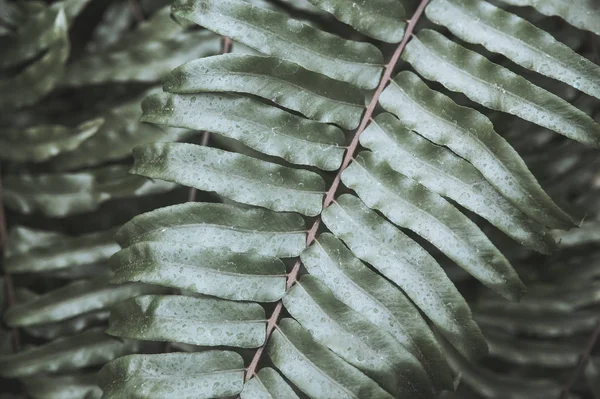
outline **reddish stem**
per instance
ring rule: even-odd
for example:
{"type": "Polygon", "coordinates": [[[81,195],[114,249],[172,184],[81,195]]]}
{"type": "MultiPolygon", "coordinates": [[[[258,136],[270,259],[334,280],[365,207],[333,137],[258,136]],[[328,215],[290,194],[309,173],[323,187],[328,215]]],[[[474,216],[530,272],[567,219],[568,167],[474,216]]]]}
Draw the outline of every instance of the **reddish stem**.
{"type": "Polygon", "coordinates": [[[561,392],[560,399],[567,399],[571,388],[576,382],[583,373],[588,362],[590,358],[592,352],[600,336],[600,318],[586,344],[582,353],[577,367],[568,382],[563,388],[561,392]]]}
{"type": "Polygon", "coordinates": [[[145,18],[143,11],[139,2],[139,0],[129,0],[129,4],[131,11],[133,14],[135,18],[138,23],[142,22],[146,19],[145,18]]]}
{"type": "MultiPolygon", "coordinates": [[[[402,40],[396,49],[387,65],[377,88],[362,118],[361,122],[356,130],[352,140],[346,151],[344,158],[331,186],[326,193],[323,204],[323,210],[333,202],[341,181],[341,175],[351,162],[358,147],[359,141],[359,137],[366,128],[371,120],[377,104],[382,93],[391,80],[392,74],[405,48],[413,34],[416,25],[420,19],[426,7],[430,0],[421,0],[420,4],[410,20],[409,20],[402,40]]],[[[282,302],[279,300],[273,312],[267,321],[267,331],[265,343],[267,342],[273,330],[276,326],[283,307],[282,302]]],[[[265,344],[257,350],[247,369],[245,379],[247,381],[255,375],[260,360],[264,351],[265,344]]],[[[302,264],[299,257],[288,275],[286,287],[288,290],[297,282],[300,269],[302,264]]],[[[321,219],[319,215],[315,220],[308,232],[307,237],[307,247],[313,243],[315,239],[321,223],[321,219]]]]}

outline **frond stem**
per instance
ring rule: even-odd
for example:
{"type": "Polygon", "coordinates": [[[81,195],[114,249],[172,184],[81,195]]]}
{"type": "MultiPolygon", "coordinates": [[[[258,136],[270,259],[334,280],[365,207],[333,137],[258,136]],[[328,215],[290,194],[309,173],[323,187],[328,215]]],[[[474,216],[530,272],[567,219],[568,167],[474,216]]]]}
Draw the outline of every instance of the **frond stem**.
{"type": "MultiPolygon", "coordinates": [[[[341,176],[343,172],[350,164],[358,147],[360,136],[372,119],[376,106],[383,91],[390,82],[395,68],[409,40],[412,38],[414,30],[430,0],[421,0],[420,4],[413,15],[409,20],[402,40],[394,52],[390,60],[386,65],[378,86],[363,116],[350,144],[347,149],[341,165],[336,175],[332,184],[326,193],[323,205],[323,210],[333,202],[341,181],[341,176]]],[[[255,375],[258,365],[270,336],[272,332],[277,325],[283,306],[282,302],[280,299],[267,322],[267,327],[265,344],[258,349],[246,371],[245,380],[247,381],[255,375]]],[[[288,290],[297,282],[298,276],[301,266],[301,261],[299,257],[288,275],[286,287],[288,290]]],[[[307,247],[312,244],[315,239],[321,223],[321,218],[317,217],[308,232],[306,243],[307,247]]]]}
{"type": "Polygon", "coordinates": [[[567,383],[562,389],[560,399],[567,399],[571,388],[576,382],[580,376],[584,371],[587,364],[590,358],[592,352],[597,342],[600,337],[600,319],[599,319],[580,357],[580,359],[576,369],[567,383]]]}

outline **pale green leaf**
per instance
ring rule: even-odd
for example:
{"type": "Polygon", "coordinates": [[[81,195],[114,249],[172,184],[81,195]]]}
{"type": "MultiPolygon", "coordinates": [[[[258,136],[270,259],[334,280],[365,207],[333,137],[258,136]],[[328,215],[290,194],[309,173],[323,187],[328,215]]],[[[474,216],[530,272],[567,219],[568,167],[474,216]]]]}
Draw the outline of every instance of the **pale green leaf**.
{"type": "Polygon", "coordinates": [[[56,376],[39,376],[24,378],[22,381],[26,387],[28,395],[35,399],[66,399],[99,398],[103,395],[96,383],[96,373],[89,373],[85,374],[62,375],[56,376]]]}
{"type": "Polygon", "coordinates": [[[345,185],[355,191],[366,205],[381,212],[396,225],[413,231],[433,244],[447,256],[484,284],[509,299],[519,299],[525,291],[525,287],[508,261],[471,220],[443,198],[425,188],[416,182],[394,171],[383,161],[377,160],[371,152],[361,152],[344,172],[341,178],[345,185]]]}
{"type": "MultiPolygon", "coordinates": [[[[519,65],[568,84],[592,96],[600,99],[600,67],[577,53],[558,41],[551,35],[524,19],[503,10],[485,1],[477,0],[435,0],[426,8],[426,16],[434,23],[446,26],[454,35],[468,42],[484,45],[489,51],[501,54],[519,65]]],[[[600,19],[600,8],[597,8],[597,18],[600,19]]],[[[579,14],[586,13],[580,9],[579,14]]]]}
{"type": "Polygon", "coordinates": [[[155,399],[163,399],[169,397],[184,399],[207,399],[229,397],[237,394],[243,389],[244,365],[242,357],[235,352],[225,351],[208,351],[196,353],[173,353],[150,355],[134,355],[122,357],[109,363],[102,368],[99,375],[99,384],[104,394],[103,398],[112,399],[130,399],[134,398],[155,399]]]}
{"type": "Polygon", "coordinates": [[[325,224],[335,235],[344,241],[356,256],[372,265],[389,279],[398,285],[417,306],[465,356],[476,359],[487,353],[487,346],[479,328],[473,320],[469,306],[434,258],[415,242],[390,223],[365,206],[359,199],[351,195],[345,194],[323,212],[322,217],[325,224]]]}
{"type": "Polygon", "coordinates": [[[562,248],[574,247],[582,245],[593,244],[600,243],[600,221],[590,220],[591,221],[586,221],[578,228],[573,229],[569,231],[554,231],[552,232],[562,248]]]}
{"type": "Polygon", "coordinates": [[[108,284],[107,278],[103,277],[93,280],[79,280],[38,296],[34,299],[22,303],[17,302],[7,309],[3,317],[6,324],[10,326],[18,327],[35,325],[60,321],[90,312],[107,308],[119,302],[142,294],[159,293],[166,292],[164,288],[136,283],[113,286],[108,284]]]}
{"type": "Polygon", "coordinates": [[[112,308],[107,333],[116,336],[142,340],[161,341],[171,341],[206,346],[231,346],[245,348],[256,348],[264,344],[266,337],[266,318],[264,309],[259,304],[236,302],[211,298],[198,298],[183,296],[144,295],[122,302],[112,308]]]}
{"type": "Polygon", "coordinates": [[[590,31],[600,35],[600,4],[595,0],[573,0],[566,2],[563,0],[502,0],[503,2],[517,6],[529,6],[533,7],[539,12],[548,16],[558,16],[564,19],[571,24],[576,27],[590,31]]]}
{"type": "Polygon", "coordinates": [[[400,290],[384,278],[372,271],[352,254],[339,240],[329,233],[324,233],[317,238],[314,244],[300,254],[303,264],[311,274],[324,282],[337,298],[363,316],[375,325],[391,334],[403,346],[417,358],[429,375],[431,381],[438,390],[449,389],[452,385],[452,377],[438,344],[429,327],[417,309],[400,290]]]}
{"type": "Polygon", "coordinates": [[[279,323],[279,328],[274,330],[267,346],[268,353],[275,366],[300,389],[313,399],[358,399],[362,398],[379,399],[390,399],[394,397],[386,392],[372,380],[329,350],[313,340],[308,332],[301,327],[296,321],[286,318],[279,323]]]}
{"type": "Polygon", "coordinates": [[[237,140],[249,147],[262,153],[280,157],[292,163],[303,165],[311,165],[326,170],[337,170],[341,164],[345,148],[344,146],[345,138],[343,132],[336,127],[307,120],[250,98],[226,95],[205,94],[183,95],[158,94],[147,98],[142,104],[144,112],[142,121],[211,132],[237,140]]]}
{"type": "Polygon", "coordinates": [[[531,221],[502,196],[472,165],[449,150],[435,145],[407,129],[392,115],[386,113],[377,116],[360,137],[361,144],[373,151],[376,157],[384,159],[395,171],[413,179],[428,189],[454,201],[484,218],[518,242],[544,253],[548,253],[557,246],[549,233],[541,226],[531,221]]]}
{"type": "Polygon", "coordinates": [[[79,334],[57,339],[41,346],[30,348],[14,354],[0,355],[0,375],[7,378],[24,377],[39,373],[45,373],[66,372],[97,365],[101,365],[112,359],[140,350],[142,346],[138,342],[113,338],[103,333],[104,328],[90,330],[79,334]]]}
{"type": "Polygon", "coordinates": [[[83,123],[75,127],[71,128],[59,125],[46,125],[36,126],[24,129],[19,129],[13,128],[5,129],[0,137],[0,159],[17,162],[40,162],[59,155],[60,153],[72,151],[79,147],[82,143],[94,135],[100,129],[104,122],[103,118],[98,118],[83,123]]]}
{"type": "Polygon", "coordinates": [[[5,266],[7,272],[14,273],[37,273],[72,267],[80,267],[91,264],[96,264],[108,260],[119,248],[113,239],[115,233],[113,229],[105,231],[92,233],[74,237],[70,237],[53,232],[29,229],[24,227],[18,227],[11,231],[7,248],[7,256],[5,266]]]}
{"type": "Polygon", "coordinates": [[[271,368],[263,368],[251,379],[245,384],[240,396],[241,399],[300,399],[293,390],[281,376],[281,375],[271,368]]]}
{"type": "Polygon", "coordinates": [[[247,93],[258,96],[292,110],[297,111],[309,118],[328,123],[335,123],[347,129],[355,129],[359,124],[364,108],[364,97],[360,90],[349,84],[337,81],[320,74],[307,70],[292,62],[276,57],[268,57],[252,55],[226,54],[218,56],[203,58],[186,63],[173,71],[164,81],[164,91],[176,93],[221,92],[232,92],[247,93]]]}
{"type": "Polygon", "coordinates": [[[172,11],[175,16],[193,21],[221,35],[230,37],[267,55],[273,55],[296,63],[308,69],[325,75],[337,80],[345,81],[366,89],[371,89],[377,86],[382,69],[383,58],[380,52],[374,45],[346,40],[334,35],[324,32],[291,18],[284,14],[254,6],[242,0],[179,0],[174,3],[172,11]]]}
{"type": "Polygon", "coordinates": [[[49,217],[62,217],[94,210],[108,200],[156,194],[174,190],[176,184],[160,181],[153,181],[139,176],[129,175],[127,166],[115,165],[77,173],[49,174],[36,175],[22,174],[17,175],[13,174],[6,176],[4,190],[6,206],[21,213],[28,214],[40,212],[49,217]]]}
{"type": "Polygon", "coordinates": [[[23,330],[29,335],[33,337],[40,338],[48,340],[52,340],[58,337],[79,333],[93,326],[105,325],[109,318],[110,310],[102,310],[81,315],[70,319],[47,324],[45,324],[23,327],[23,330]]]}
{"type": "Polygon", "coordinates": [[[339,20],[351,26],[360,32],[368,36],[386,42],[396,43],[402,40],[404,32],[406,13],[402,3],[395,0],[354,0],[350,6],[348,2],[344,0],[308,0],[313,4],[327,11],[332,14],[339,20]]]}
{"type": "Polygon", "coordinates": [[[524,78],[505,68],[491,62],[484,57],[449,40],[439,33],[431,30],[421,30],[418,35],[411,40],[402,56],[408,62],[425,78],[438,81],[450,90],[464,93],[470,99],[491,109],[509,113],[531,122],[555,131],[568,137],[594,147],[600,147],[600,126],[588,115],[557,96],[531,83],[524,78]]]}
{"type": "Polygon", "coordinates": [[[413,130],[434,143],[447,147],[476,167],[485,178],[520,210],[535,220],[550,227],[570,227],[574,225],[572,219],[557,206],[544,191],[518,154],[507,141],[496,133],[492,124],[485,116],[474,110],[457,105],[448,97],[431,89],[413,73],[405,71],[399,74],[383,93],[380,101],[384,108],[396,115],[407,129],[413,130]]]}
{"type": "Polygon", "coordinates": [[[184,143],[156,143],[134,148],[133,153],[135,160],[131,173],[157,179],[167,180],[206,191],[212,191],[238,202],[251,205],[256,205],[277,211],[297,212],[310,216],[314,216],[320,214],[325,188],[325,182],[318,174],[309,171],[289,168],[243,155],[214,148],[184,143]]]}
{"type": "Polygon", "coordinates": [[[335,298],[325,285],[313,276],[305,276],[289,290],[283,300],[286,309],[311,335],[315,341],[328,348],[350,364],[362,371],[395,397],[430,398],[434,396],[431,384],[427,375],[417,359],[386,331],[381,331],[358,313],[335,298]]]}
{"type": "Polygon", "coordinates": [[[186,243],[203,246],[207,248],[227,248],[234,252],[247,252],[253,250],[266,256],[287,257],[297,256],[305,249],[306,229],[304,221],[298,214],[278,213],[262,209],[243,209],[233,205],[206,203],[189,203],[162,208],[135,217],[117,232],[116,239],[123,248],[141,241],[152,241],[186,243]]]}
{"type": "Polygon", "coordinates": [[[232,253],[227,250],[216,250],[197,245],[181,243],[141,242],[124,249],[112,258],[112,268],[115,272],[114,283],[134,282],[138,281],[182,289],[189,291],[231,300],[266,302],[278,301],[284,294],[286,285],[286,269],[284,264],[277,258],[251,253],[232,253]]]}

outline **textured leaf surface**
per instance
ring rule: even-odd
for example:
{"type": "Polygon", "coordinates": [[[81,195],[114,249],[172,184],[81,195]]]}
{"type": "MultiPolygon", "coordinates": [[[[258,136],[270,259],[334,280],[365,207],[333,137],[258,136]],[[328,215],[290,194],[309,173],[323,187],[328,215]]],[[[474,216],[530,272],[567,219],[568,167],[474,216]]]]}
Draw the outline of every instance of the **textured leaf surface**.
{"type": "Polygon", "coordinates": [[[97,385],[95,372],[87,374],[79,374],[44,377],[39,376],[26,378],[22,380],[27,388],[27,393],[36,399],[79,399],[83,398],[88,399],[100,398],[102,393],[97,385]]]}
{"type": "Polygon", "coordinates": [[[257,374],[245,384],[243,390],[240,395],[241,399],[300,399],[293,390],[281,376],[279,373],[271,368],[265,367],[260,370],[257,374]]]}
{"type": "Polygon", "coordinates": [[[237,302],[208,298],[196,298],[185,296],[144,295],[123,302],[112,308],[107,333],[116,336],[143,340],[180,342],[205,346],[230,346],[246,348],[255,348],[264,344],[266,337],[266,319],[264,310],[259,304],[237,302]]]}
{"type": "Polygon", "coordinates": [[[417,309],[400,290],[384,278],[372,271],[352,254],[343,243],[329,233],[324,233],[318,237],[315,243],[301,254],[303,264],[311,274],[324,282],[336,298],[362,315],[375,325],[388,332],[404,347],[417,358],[429,375],[432,383],[439,390],[451,388],[452,382],[450,372],[438,344],[429,327],[417,309]]]}
{"type": "Polygon", "coordinates": [[[463,298],[438,264],[425,250],[394,226],[365,206],[359,199],[350,195],[343,195],[322,214],[324,223],[336,236],[342,239],[359,258],[371,264],[389,279],[398,285],[419,308],[461,352],[470,358],[477,358],[487,352],[487,347],[480,330],[473,320],[470,309],[463,298]]]}
{"type": "Polygon", "coordinates": [[[429,398],[434,396],[430,381],[418,360],[404,348],[388,333],[379,329],[352,309],[333,297],[327,287],[311,276],[305,276],[287,292],[283,302],[289,313],[310,333],[314,340],[331,350],[347,362],[360,370],[375,381],[388,392],[396,397],[429,398]]]}
{"type": "Polygon", "coordinates": [[[89,312],[107,308],[126,299],[144,294],[165,292],[164,289],[143,284],[125,284],[117,286],[108,285],[107,278],[100,278],[95,280],[79,280],[39,296],[32,300],[22,303],[18,302],[7,309],[4,315],[4,321],[11,326],[27,326],[64,320],[89,312]]]}
{"type": "Polygon", "coordinates": [[[321,399],[340,398],[338,399],[353,398],[390,399],[394,397],[387,393],[372,380],[355,368],[324,347],[312,340],[311,335],[292,319],[283,319],[279,324],[279,328],[274,330],[267,347],[269,355],[275,366],[290,380],[311,398],[321,399]]]}
{"type": "Polygon", "coordinates": [[[502,0],[503,2],[517,6],[529,6],[533,7],[542,14],[550,16],[558,16],[564,19],[571,24],[579,28],[588,30],[600,35],[600,5],[594,0],[576,0],[569,2],[565,2],[561,0],[502,0]]]}
{"type": "Polygon", "coordinates": [[[140,344],[132,341],[113,338],[103,333],[104,328],[88,330],[83,333],[58,339],[44,345],[24,350],[15,354],[0,355],[0,375],[7,378],[11,378],[28,376],[38,373],[45,373],[66,372],[101,364],[123,355],[135,352],[140,349],[140,344]]]}
{"type": "Polygon", "coordinates": [[[118,251],[119,247],[113,240],[115,229],[73,237],[68,237],[64,235],[52,232],[31,229],[23,227],[19,227],[12,230],[9,237],[5,267],[7,272],[14,273],[42,272],[97,263],[104,261],[118,251]]]}
{"type": "Polygon", "coordinates": [[[49,217],[62,217],[94,210],[101,204],[111,199],[126,198],[154,194],[169,191],[177,187],[172,183],[157,181],[152,181],[142,177],[130,175],[126,166],[109,166],[100,168],[87,172],[56,174],[28,175],[7,175],[5,179],[5,198],[6,206],[24,214],[30,214],[38,211],[49,217]]]}
{"type": "Polygon", "coordinates": [[[289,257],[298,256],[305,247],[306,228],[304,221],[298,214],[278,213],[261,209],[243,209],[233,205],[206,203],[188,203],[163,208],[135,217],[117,232],[116,239],[123,248],[141,241],[153,241],[187,243],[203,246],[207,248],[227,248],[234,252],[246,252],[253,250],[260,254],[279,257],[289,257]]]}
{"type": "Polygon", "coordinates": [[[494,246],[474,223],[452,205],[436,194],[429,191],[413,180],[405,177],[391,169],[384,161],[379,161],[369,152],[362,152],[343,173],[342,180],[346,186],[356,191],[366,205],[381,212],[391,221],[398,226],[408,228],[429,241],[458,264],[483,283],[507,298],[515,299],[520,298],[525,291],[525,287],[512,267],[499,250],[494,246]]]}
{"type": "Polygon", "coordinates": [[[210,94],[180,95],[159,94],[147,98],[142,104],[144,112],[142,121],[211,132],[235,139],[252,148],[265,154],[277,156],[295,164],[310,165],[326,170],[336,170],[341,165],[344,149],[345,137],[341,130],[335,127],[307,120],[249,98],[210,94]]]}
{"type": "Polygon", "coordinates": [[[319,175],[313,172],[285,167],[246,156],[213,148],[183,143],[157,143],[135,148],[133,152],[135,160],[132,173],[153,178],[167,180],[206,191],[211,191],[245,204],[262,206],[275,211],[289,211],[314,216],[320,213],[322,200],[325,189],[325,183],[319,175]]]}
{"type": "Polygon", "coordinates": [[[308,0],[313,4],[331,13],[339,20],[353,27],[358,31],[381,41],[396,43],[402,40],[404,32],[406,12],[401,2],[390,0],[362,0],[354,1],[350,7],[345,0],[308,0]]]}
{"type": "Polygon", "coordinates": [[[99,383],[105,397],[118,399],[135,398],[160,399],[167,397],[206,399],[234,396],[242,390],[244,373],[244,365],[242,357],[235,352],[223,351],[208,351],[197,353],[174,353],[150,355],[134,355],[122,357],[109,363],[99,372],[99,383]]]}
{"type": "Polygon", "coordinates": [[[286,283],[286,267],[279,259],[251,253],[240,254],[222,250],[207,249],[204,247],[187,244],[152,242],[142,242],[131,246],[119,252],[112,260],[112,267],[116,274],[112,281],[118,283],[137,281],[171,287],[232,300],[271,302],[278,300],[284,295],[286,283]]]}
{"type": "Polygon", "coordinates": [[[288,18],[285,14],[254,6],[241,0],[177,0],[173,6],[172,12],[175,16],[190,20],[217,33],[245,44],[265,54],[287,59],[315,72],[321,73],[334,79],[348,82],[367,89],[375,88],[382,70],[383,58],[379,50],[372,44],[349,41],[317,29],[293,19],[288,18]]]}
{"type": "Polygon", "coordinates": [[[518,242],[529,246],[547,254],[556,247],[555,242],[542,226],[532,222],[509,202],[470,164],[447,149],[435,145],[416,134],[409,131],[395,118],[389,114],[380,114],[369,126],[360,137],[361,144],[374,152],[378,158],[382,158],[396,171],[413,179],[428,189],[454,201],[484,218],[518,242]]]}
{"type": "Polygon", "coordinates": [[[309,118],[328,123],[335,123],[347,129],[353,129],[357,127],[364,109],[364,97],[360,90],[349,84],[337,81],[320,74],[307,70],[292,62],[276,57],[236,54],[226,54],[218,56],[203,58],[189,62],[172,71],[163,83],[166,91],[177,93],[222,92],[238,92],[252,94],[274,102],[282,106],[301,113],[309,118]]]}
{"type": "Polygon", "coordinates": [[[46,160],[64,152],[74,151],[83,142],[91,137],[100,129],[104,122],[100,117],[83,123],[73,128],[57,125],[51,125],[39,126],[23,129],[8,129],[3,131],[0,137],[0,158],[5,160],[17,162],[25,162],[29,161],[38,162],[46,160]]]}
{"type": "Polygon", "coordinates": [[[459,106],[448,97],[427,87],[418,77],[410,72],[402,72],[395,78],[390,86],[383,92],[380,103],[389,111],[396,115],[407,129],[413,130],[434,143],[445,146],[475,166],[483,176],[520,210],[540,223],[553,227],[570,227],[574,224],[570,217],[559,208],[542,189],[521,158],[508,142],[495,132],[491,121],[478,112],[468,108],[459,106]]]}
{"type": "Polygon", "coordinates": [[[453,42],[433,30],[422,30],[408,45],[402,57],[411,64],[425,78],[438,81],[450,90],[462,92],[472,100],[492,109],[509,113],[562,134],[572,139],[597,148],[600,147],[600,125],[595,122],[586,114],[559,97],[534,85],[522,77],[504,68],[489,61],[484,57],[453,42]]]}
{"type": "MultiPolygon", "coordinates": [[[[490,51],[501,54],[524,67],[566,83],[592,96],[600,99],[600,67],[556,40],[554,37],[524,19],[503,10],[485,1],[477,0],[435,0],[426,10],[426,15],[432,22],[446,26],[455,35],[465,41],[483,45],[490,51]]],[[[600,20],[600,7],[596,13],[600,20]]],[[[580,9],[578,15],[586,12],[580,9]]],[[[577,7],[572,3],[570,7],[577,7]]]]}

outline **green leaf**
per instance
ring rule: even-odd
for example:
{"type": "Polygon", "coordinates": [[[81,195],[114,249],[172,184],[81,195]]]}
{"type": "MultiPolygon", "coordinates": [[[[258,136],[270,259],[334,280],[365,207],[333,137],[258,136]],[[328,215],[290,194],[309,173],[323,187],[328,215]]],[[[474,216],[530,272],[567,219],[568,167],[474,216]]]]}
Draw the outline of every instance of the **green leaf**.
{"type": "Polygon", "coordinates": [[[395,397],[428,398],[434,396],[430,381],[419,361],[386,331],[381,331],[358,313],[335,298],[329,290],[317,278],[306,275],[289,290],[283,300],[285,308],[309,332],[315,341],[328,348],[347,362],[363,372],[395,397]]]}
{"type": "Polygon", "coordinates": [[[245,384],[240,396],[241,399],[300,399],[293,390],[281,376],[276,371],[271,368],[262,368],[256,375],[245,384]]]}
{"type": "Polygon", "coordinates": [[[351,26],[361,33],[381,41],[393,43],[399,42],[403,39],[405,25],[406,13],[402,3],[392,0],[362,0],[354,1],[350,7],[345,0],[307,0],[311,3],[323,9],[332,14],[339,20],[351,26]]]}
{"type": "Polygon", "coordinates": [[[372,271],[353,255],[339,240],[329,233],[324,233],[317,238],[314,244],[301,254],[302,263],[312,275],[324,282],[337,298],[363,316],[375,325],[391,334],[398,342],[417,358],[429,375],[431,381],[438,390],[448,389],[452,388],[452,378],[440,348],[429,327],[417,309],[401,291],[384,278],[372,271]]]}
{"type": "Polygon", "coordinates": [[[462,92],[473,101],[481,104],[488,108],[509,113],[531,122],[555,131],[572,139],[600,149],[600,125],[593,121],[591,117],[559,97],[531,83],[524,78],[505,68],[491,62],[484,57],[449,40],[437,32],[430,30],[421,30],[417,36],[411,40],[402,56],[407,61],[426,79],[438,81],[450,90],[462,92]]]}
{"type": "Polygon", "coordinates": [[[262,255],[280,257],[297,257],[305,247],[306,231],[304,220],[298,214],[278,213],[262,209],[243,209],[233,205],[206,203],[187,203],[163,208],[137,216],[127,223],[117,232],[116,239],[123,248],[141,241],[153,241],[187,243],[202,246],[206,248],[227,248],[234,252],[247,252],[253,250],[262,255]]]}
{"type": "Polygon", "coordinates": [[[5,200],[6,206],[21,213],[30,214],[38,211],[49,217],[61,217],[95,210],[104,202],[113,199],[125,198],[155,194],[173,190],[176,186],[171,183],[151,180],[137,176],[130,175],[126,166],[115,165],[77,173],[31,175],[27,174],[14,175],[7,175],[5,179],[5,200]]]}
{"type": "Polygon", "coordinates": [[[96,383],[96,373],[89,373],[85,374],[79,374],[52,376],[38,376],[26,378],[22,380],[27,389],[28,394],[35,399],[64,399],[99,398],[103,395],[96,383]]]}
{"type": "Polygon", "coordinates": [[[101,325],[105,325],[109,318],[110,310],[102,310],[81,315],[70,319],[47,324],[45,324],[23,327],[23,330],[29,335],[33,337],[49,340],[52,340],[58,337],[79,333],[91,327],[101,325]]]}
{"type": "Polygon", "coordinates": [[[600,35],[600,5],[594,0],[575,0],[568,2],[561,0],[502,0],[503,2],[517,6],[529,6],[533,7],[542,14],[549,16],[558,16],[564,19],[571,24],[581,29],[585,29],[600,35]]]}
{"type": "Polygon", "coordinates": [[[333,126],[313,122],[260,102],[254,99],[236,96],[208,94],[184,95],[157,94],[147,98],[142,104],[144,114],[141,121],[200,130],[207,131],[238,140],[247,146],[262,153],[280,157],[292,163],[303,165],[311,165],[326,170],[337,170],[341,164],[344,153],[345,136],[341,130],[333,126]]]}
{"type": "Polygon", "coordinates": [[[364,96],[360,90],[349,84],[337,81],[320,74],[305,69],[294,63],[281,58],[239,54],[226,54],[218,56],[203,58],[186,63],[173,71],[164,81],[164,91],[176,93],[221,92],[249,93],[269,100],[289,109],[297,111],[309,118],[328,123],[335,123],[347,129],[355,129],[359,124],[364,108],[364,96]]]}
{"type": "Polygon", "coordinates": [[[407,129],[413,130],[436,144],[448,147],[454,152],[474,165],[485,178],[520,210],[541,224],[558,228],[574,226],[572,219],[553,202],[540,186],[521,158],[508,142],[495,132],[491,121],[478,112],[469,108],[459,106],[448,97],[431,89],[415,75],[410,72],[402,72],[392,82],[382,95],[380,101],[384,108],[396,115],[407,129]]]}
{"type": "Polygon", "coordinates": [[[15,327],[28,326],[59,321],[71,318],[89,312],[104,309],[124,300],[143,294],[160,293],[167,290],[158,287],[141,284],[124,284],[116,286],[109,285],[106,278],[102,277],[94,280],[80,280],[38,296],[34,299],[23,303],[18,302],[8,308],[4,314],[4,320],[7,325],[15,327]]]}
{"type": "Polygon", "coordinates": [[[268,354],[276,367],[299,388],[310,397],[316,399],[342,399],[351,398],[390,399],[394,397],[386,392],[372,380],[329,350],[313,340],[308,332],[301,327],[296,321],[287,318],[280,321],[279,328],[274,330],[267,347],[268,354]]]}
{"type": "Polygon", "coordinates": [[[59,125],[46,125],[36,126],[24,129],[6,129],[0,137],[0,159],[17,162],[41,162],[65,152],[73,151],[85,141],[94,135],[100,129],[104,122],[103,118],[98,118],[83,123],[73,128],[59,125]]]}
{"type": "Polygon", "coordinates": [[[382,54],[374,45],[346,40],[304,24],[281,13],[254,6],[241,0],[178,0],[173,5],[172,11],[175,16],[192,21],[223,36],[227,36],[267,55],[273,55],[296,63],[312,71],[321,73],[334,79],[351,83],[366,89],[372,89],[377,86],[382,69],[383,59],[382,54]]]}
{"type": "Polygon", "coordinates": [[[96,264],[107,260],[120,248],[113,240],[115,229],[72,237],[68,237],[59,233],[31,229],[23,227],[17,227],[11,231],[7,247],[5,270],[11,274],[22,273],[35,273],[44,272],[71,267],[80,267],[91,264],[96,264]]]}
{"type": "Polygon", "coordinates": [[[174,182],[206,191],[213,191],[228,198],[245,204],[261,206],[277,211],[286,211],[297,212],[310,216],[314,216],[320,214],[325,188],[325,182],[318,174],[309,171],[289,168],[235,153],[208,147],[183,143],[157,143],[135,148],[133,152],[135,162],[131,172],[140,175],[174,182]]]}
{"type": "Polygon", "coordinates": [[[134,355],[122,357],[111,362],[104,366],[99,374],[99,384],[106,398],[117,399],[135,398],[160,399],[168,397],[206,399],[228,397],[238,394],[242,390],[244,374],[244,365],[242,357],[235,352],[225,351],[208,351],[196,353],[174,353],[150,355],[134,355]]]}
{"type": "Polygon", "coordinates": [[[124,249],[112,258],[112,267],[115,272],[114,283],[119,283],[140,281],[151,284],[157,284],[226,299],[242,301],[272,302],[278,300],[285,294],[286,284],[286,267],[278,258],[250,253],[232,253],[227,250],[217,250],[189,244],[152,242],[141,242],[124,249]]]}
{"type": "Polygon", "coordinates": [[[411,179],[407,178],[391,169],[384,161],[377,160],[371,152],[361,152],[343,173],[342,180],[346,186],[354,190],[368,207],[382,212],[387,218],[399,227],[410,229],[433,244],[447,256],[484,284],[509,299],[518,299],[525,293],[525,287],[508,261],[471,220],[448,202],[411,179]]]}
{"type": "Polygon", "coordinates": [[[479,328],[472,318],[471,311],[463,298],[433,257],[415,242],[390,223],[365,206],[359,199],[351,195],[346,194],[339,197],[334,204],[324,210],[322,217],[325,224],[337,237],[341,238],[357,257],[372,265],[385,276],[399,286],[416,305],[440,330],[461,353],[470,358],[478,358],[487,353],[487,346],[479,328]]]}
{"type": "Polygon", "coordinates": [[[264,309],[259,304],[236,302],[211,298],[196,298],[185,296],[144,295],[122,302],[112,308],[107,334],[140,340],[163,341],[171,341],[206,346],[231,346],[245,348],[256,348],[264,344],[266,337],[266,318],[264,309]]]}
{"type": "Polygon", "coordinates": [[[24,350],[14,354],[0,355],[0,375],[6,378],[24,377],[39,373],[50,373],[74,371],[86,367],[101,365],[112,359],[140,350],[142,346],[138,342],[113,338],[103,333],[104,328],[97,328],[75,335],[60,338],[44,345],[24,350]]]}
{"type": "Polygon", "coordinates": [[[376,157],[384,159],[394,170],[416,181],[431,191],[454,201],[484,218],[518,242],[544,253],[548,253],[557,246],[549,233],[541,226],[531,221],[502,196],[472,165],[449,150],[435,145],[407,129],[395,118],[390,114],[385,113],[376,117],[360,137],[360,143],[373,151],[376,157]]]}
{"type": "MultiPolygon", "coordinates": [[[[478,0],[436,0],[427,7],[426,12],[428,19],[437,24],[444,25],[456,36],[468,42],[483,45],[490,51],[501,54],[519,65],[568,84],[592,96],[600,99],[600,67],[556,40],[553,36],[538,28],[526,20],[484,1],[478,0]]],[[[596,13],[600,20],[600,7],[596,13]]],[[[584,10],[579,10],[579,14],[584,14],[584,10]]]]}

